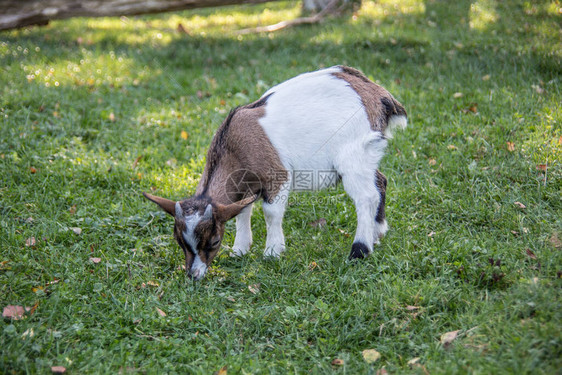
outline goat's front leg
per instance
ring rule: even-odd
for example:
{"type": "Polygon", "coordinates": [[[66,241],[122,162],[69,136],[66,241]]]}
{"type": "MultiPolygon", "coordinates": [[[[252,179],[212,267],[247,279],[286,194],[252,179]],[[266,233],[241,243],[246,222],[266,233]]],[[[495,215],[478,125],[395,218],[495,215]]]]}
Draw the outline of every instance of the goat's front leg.
{"type": "Polygon", "coordinates": [[[269,257],[279,257],[281,253],[285,250],[285,242],[282,227],[282,222],[288,198],[289,191],[288,186],[284,186],[277,196],[269,203],[264,201],[263,205],[263,209],[267,230],[266,247],[264,252],[264,256],[269,257]]]}
{"type": "Polygon", "coordinates": [[[253,204],[250,204],[241,211],[236,218],[236,235],[233,247],[233,251],[232,256],[242,256],[246,254],[250,249],[252,242],[251,220],[252,210],[253,204]]]}

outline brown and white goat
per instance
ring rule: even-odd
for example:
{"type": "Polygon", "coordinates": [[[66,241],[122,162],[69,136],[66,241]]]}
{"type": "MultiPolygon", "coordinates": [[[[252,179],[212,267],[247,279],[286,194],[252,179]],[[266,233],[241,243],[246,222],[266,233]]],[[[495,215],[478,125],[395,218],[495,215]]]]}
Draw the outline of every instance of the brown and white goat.
{"type": "Polygon", "coordinates": [[[285,249],[282,222],[289,192],[303,187],[301,177],[304,172],[307,190],[316,190],[331,186],[341,179],[345,190],[355,203],[358,225],[349,258],[362,258],[372,252],[373,246],[387,230],[384,210],[387,178],[377,170],[394,127],[405,128],[407,123],[405,108],[386,90],[369,80],[359,71],[349,67],[337,66],[299,75],[270,89],[258,101],[232,110],[215,135],[208,151],[204,172],[193,197],[177,202],[144,193],[145,197],[156,203],[175,219],[174,235],[185,254],[186,270],[196,281],[203,277],[220,247],[226,222],[236,216],[236,234],[232,255],[242,256],[250,249],[252,238],[250,221],[253,201],[263,197],[263,208],[267,229],[265,256],[278,257],[285,249]]]}

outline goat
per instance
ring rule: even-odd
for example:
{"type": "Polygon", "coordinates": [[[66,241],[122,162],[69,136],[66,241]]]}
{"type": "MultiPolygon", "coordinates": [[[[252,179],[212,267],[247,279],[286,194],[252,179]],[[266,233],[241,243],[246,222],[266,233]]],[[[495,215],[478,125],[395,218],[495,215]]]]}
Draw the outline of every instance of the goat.
{"type": "Polygon", "coordinates": [[[358,70],[343,65],[329,68],[302,74],[271,88],[258,101],[233,109],[219,128],[210,145],[203,174],[193,197],[177,202],[145,193],[145,197],[158,205],[175,219],[174,236],[185,254],[186,271],[195,281],[203,278],[211,262],[219,250],[227,221],[236,217],[236,233],[232,256],[241,256],[248,252],[252,243],[251,221],[252,205],[257,199],[262,198],[267,230],[264,256],[279,257],[286,247],[282,227],[282,222],[290,190],[298,190],[298,173],[307,172],[311,191],[331,186],[341,180],[346,191],[355,203],[358,224],[349,259],[363,258],[373,251],[373,246],[388,230],[384,211],[387,179],[378,169],[393,128],[406,128],[407,115],[403,106],[384,88],[372,82],[358,70]],[[331,172],[337,177],[324,181],[318,178],[321,172],[331,172]]]}

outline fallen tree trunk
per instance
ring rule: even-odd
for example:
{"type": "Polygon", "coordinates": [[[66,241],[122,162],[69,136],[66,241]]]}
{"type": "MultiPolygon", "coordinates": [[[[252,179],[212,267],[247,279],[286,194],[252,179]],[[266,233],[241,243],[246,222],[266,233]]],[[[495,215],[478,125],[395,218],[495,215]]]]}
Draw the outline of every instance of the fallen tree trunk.
{"type": "Polygon", "coordinates": [[[257,4],[276,0],[0,0],[0,30],[19,28],[32,25],[43,25],[52,20],[63,19],[74,17],[95,17],[137,15],[218,6],[240,4],[257,4]]]}

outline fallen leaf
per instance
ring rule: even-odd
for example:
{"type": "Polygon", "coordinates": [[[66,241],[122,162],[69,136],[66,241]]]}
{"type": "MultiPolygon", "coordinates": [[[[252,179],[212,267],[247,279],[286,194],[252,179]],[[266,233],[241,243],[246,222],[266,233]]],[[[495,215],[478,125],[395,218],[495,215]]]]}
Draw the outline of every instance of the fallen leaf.
{"type": "Polygon", "coordinates": [[[507,142],[507,147],[508,151],[513,152],[515,150],[515,146],[513,142],[507,142]]]}
{"type": "Polygon", "coordinates": [[[142,159],[143,155],[139,155],[134,161],[132,165],[132,169],[135,169],[137,166],[140,160],[142,159]]]}
{"type": "Polygon", "coordinates": [[[187,30],[185,28],[181,22],[179,24],[178,22],[177,31],[180,33],[185,34],[189,34],[187,30]]]}
{"type": "Polygon", "coordinates": [[[161,317],[165,317],[167,315],[164,311],[157,307],[156,308],[156,309],[158,313],[161,317]]]}
{"type": "Polygon", "coordinates": [[[459,92],[457,92],[453,94],[453,98],[459,98],[463,97],[463,93],[459,92]]]}
{"type": "Polygon", "coordinates": [[[562,242],[557,233],[553,233],[549,240],[550,243],[556,248],[561,248],[562,246],[562,242]]]}
{"type": "Polygon", "coordinates": [[[432,166],[436,165],[437,161],[435,159],[431,158],[428,161],[429,165],[432,166]]]}
{"type": "Polygon", "coordinates": [[[469,107],[468,106],[467,111],[469,111],[473,113],[477,113],[478,111],[478,104],[476,103],[471,103],[469,107]]]}
{"type": "Polygon", "coordinates": [[[327,225],[327,222],[325,218],[319,218],[319,219],[310,223],[309,225],[315,228],[321,228],[327,225]]]}
{"type": "Polygon", "coordinates": [[[160,285],[156,282],[152,281],[149,281],[145,284],[151,286],[157,287],[160,285]]]}
{"type": "Polygon", "coordinates": [[[545,90],[540,86],[538,85],[534,85],[534,84],[530,86],[539,94],[543,94],[545,90]]]}
{"type": "Polygon", "coordinates": [[[32,328],[27,329],[22,335],[22,338],[28,338],[28,337],[30,338],[34,336],[34,329],[32,328]]]}
{"type": "Polygon", "coordinates": [[[457,337],[460,330],[455,330],[457,331],[452,331],[445,333],[442,335],[440,340],[442,345],[446,348],[448,348],[451,344],[457,337]]]}
{"type": "Polygon", "coordinates": [[[15,320],[19,320],[23,318],[24,318],[25,310],[22,306],[10,305],[7,306],[3,308],[3,318],[7,318],[15,320]]]}
{"type": "Polygon", "coordinates": [[[339,228],[338,227],[338,231],[344,235],[346,237],[350,237],[350,234],[347,232],[339,228]]]}
{"type": "Polygon", "coordinates": [[[188,137],[188,133],[184,130],[182,130],[181,133],[181,138],[185,140],[187,140],[188,137]]]}
{"type": "Polygon", "coordinates": [[[51,369],[52,372],[57,374],[61,374],[66,372],[66,368],[63,366],[52,366],[51,369]]]}
{"type": "Polygon", "coordinates": [[[335,359],[330,363],[334,366],[340,366],[344,365],[344,360],[342,359],[337,358],[335,359]]]}
{"type": "Polygon", "coordinates": [[[227,375],[227,367],[225,364],[225,366],[221,368],[221,369],[214,373],[214,375],[227,375]]]}
{"type": "Polygon", "coordinates": [[[248,288],[251,293],[256,294],[258,293],[260,288],[260,284],[251,284],[253,285],[249,285],[248,288]]]}
{"type": "Polygon", "coordinates": [[[111,112],[108,117],[111,122],[114,122],[115,120],[115,116],[113,112],[111,112]]]}
{"type": "Polygon", "coordinates": [[[447,146],[447,149],[452,150],[456,150],[457,148],[455,145],[451,144],[447,146]]]}
{"type": "Polygon", "coordinates": [[[420,358],[418,357],[414,357],[416,358],[413,358],[406,363],[411,367],[409,368],[413,368],[420,360],[420,358]]]}
{"type": "Polygon", "coordinates": [[[80,235],[82,233],[82,229],[78,227],[72,227],[70,228],[76,235],[80,235]]]}
{"type": "Polygon", "coordinates": [[[76,205],[72,205],[69,210],[70,215],[74,215],[76,213],[77,207],[76,205]]]}
{"type": "Polygon", "coordinates": [[[318,267],[318,264],[317,263],[313,261],[313,262],[310,263],[308,267],[308,269],[312,271],[313,270],[318,267]]]}
{"type": "Polygon", "coordinates": [[[432,230],[428,235],[428,237],[433,237],[435,234],[434,230],[433,232],[432,230]]]}
{"type": "Polygon", "coordinates": [[[537,259],[537,258],[534,252],[528,248],[527,247],[526,251],[525,251],[528,256],[532,259],[537,259]]]}
{"type": "Polygon", "coordinates": [[[407,307],[406,305],[406,309],[409,311],[413,311],[419,309],[420,307],[408,305],[407,307]]]}
{"type": "Polygon", "coordinates": [[[32,166],[29,170],[31,171],[29,172],[33,174],[37,173],[37,169],[36,168],[32,166]]]}
{"type": "Polygon", "coordinates": [[[386,369],[382,368],[378,370],[377,369],[376,375],[388,375],[388,371],[386,369]]]}
{"type": "Polygon", "coordinates": [[[31,237],[27,239],[26,240],[25,245],[28,247],[34,246],[36,245],[36,241],[35,237],[31,237]]]}
{"type": "Polygon", "coordinates": [[[373,363],[377,361],[381,356],[381,354],[377,351],[373,349],[367,349],[362,351],[362,355],[364,359],[367,363],[373,363]]]}
{"type": "Polygon", "coordinates": [[[97,257],[90,257],[89,260],[96,264],[101,262],[101,258],[97,257]]]}
{"type": "Polygon", "coordinates": [[[484,81],[488,81],[491,77],[491,75],[489,74],[485,74],[487,75],[482,76],[482,80],[484,81]]]}
{"type": "Polygon", "coordinates": [[[547,165],[545,164],[539,164],[535,167],[539,170],[544,171],[548,170],[547,169],[547,165]]]}
{"type": "Polygon", "coordinates": [[[517,201],[513,203],[515,204],[515,205],[522,209],[525,209],[526,207],[525,205],[520,202],[517,201]]]}

